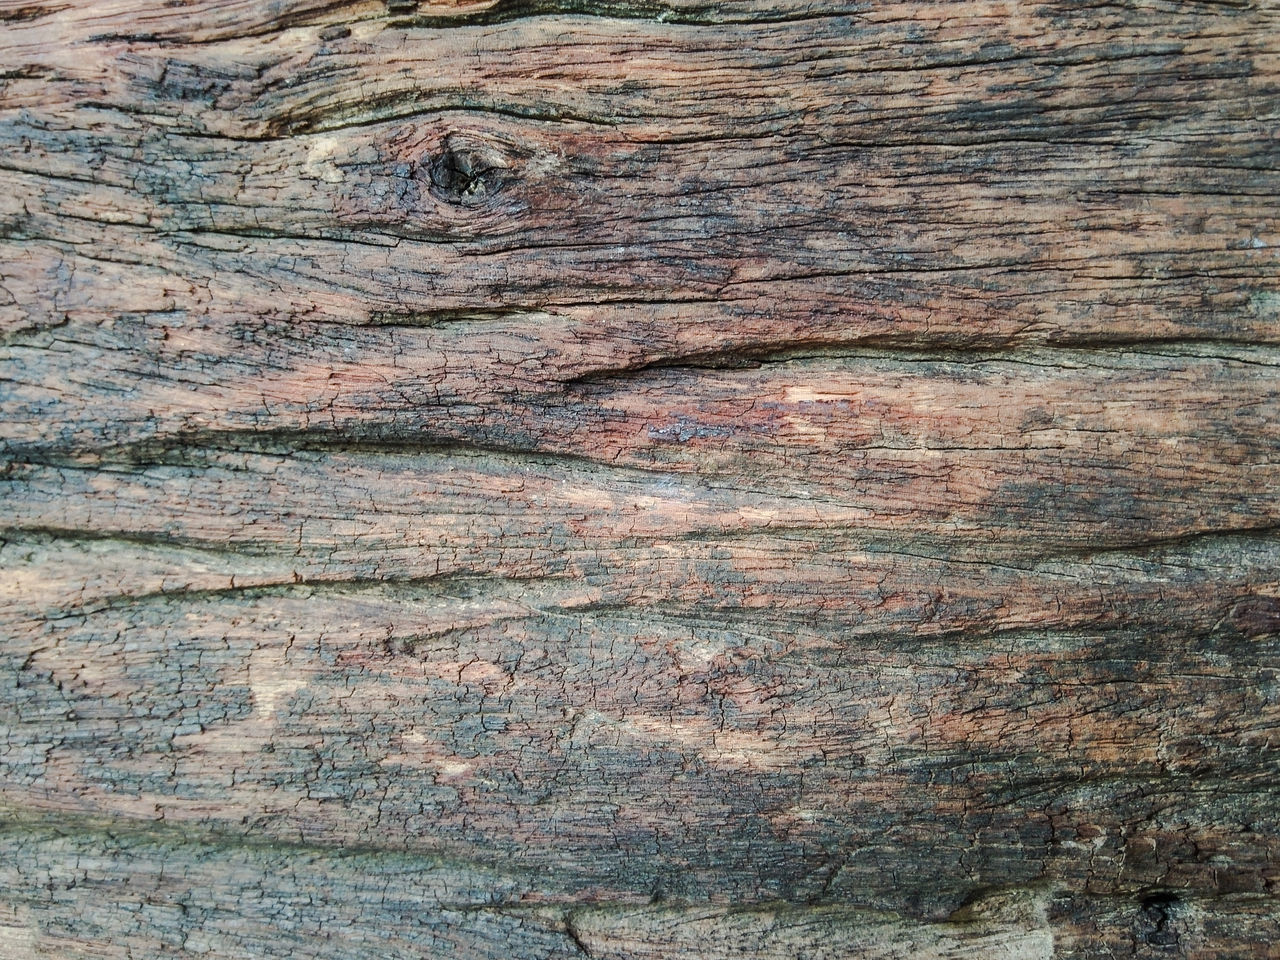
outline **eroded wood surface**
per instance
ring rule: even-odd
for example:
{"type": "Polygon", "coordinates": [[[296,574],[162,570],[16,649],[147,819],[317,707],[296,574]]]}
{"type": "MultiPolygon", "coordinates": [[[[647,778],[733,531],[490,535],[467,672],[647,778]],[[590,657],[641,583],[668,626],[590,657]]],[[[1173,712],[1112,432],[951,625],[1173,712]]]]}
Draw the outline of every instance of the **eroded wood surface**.
{"type": "Polygon", "coordinates": [[[602,957],[1265,957],[1280,937],[1278,767],[1280,595],[1280,8],[1273,3],[509,2],[4,2],[0,2],[0,671],[0,957],[602,957]]]}

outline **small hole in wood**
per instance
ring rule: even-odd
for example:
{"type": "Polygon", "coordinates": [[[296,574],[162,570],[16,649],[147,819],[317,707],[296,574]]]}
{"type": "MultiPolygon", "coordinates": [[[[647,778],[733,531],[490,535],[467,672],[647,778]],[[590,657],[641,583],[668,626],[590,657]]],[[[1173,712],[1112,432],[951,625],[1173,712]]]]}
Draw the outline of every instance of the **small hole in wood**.
{"type": "Polygon", "coordinates": [[[510,177],[507,161],[500,152],[489,145],[451,136],[445,140],[441,151],[429,163],[425,171],[434,195],[447,202],[468,205],[480,202],[485,198],[500,191],[510,177]]]}
{"type": "Polygon", "coordinates": [[[1175,893],[1159,892],[1147,895],[1142,899],[1137,924],[1137,936],[1139,941],[1150,946],[1165,947],[1177,947],[1180,937],[1180,919],[1185,907],[1175,893]]]}

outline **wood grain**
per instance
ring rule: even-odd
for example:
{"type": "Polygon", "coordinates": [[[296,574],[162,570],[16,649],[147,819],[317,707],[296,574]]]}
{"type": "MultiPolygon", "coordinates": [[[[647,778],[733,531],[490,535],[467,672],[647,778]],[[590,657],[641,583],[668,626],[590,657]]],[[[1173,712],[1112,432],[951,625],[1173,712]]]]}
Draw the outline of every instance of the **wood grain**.
{"type": "Polygon", "coordinates": [[[1280,796],[1275,735],[1280,723],[1280,8],[1274,3],[1078,3],[566,0],[0,3],[0,840],[0,957],[255,957],[1266,957],[1280,934],[1280,796]]]}

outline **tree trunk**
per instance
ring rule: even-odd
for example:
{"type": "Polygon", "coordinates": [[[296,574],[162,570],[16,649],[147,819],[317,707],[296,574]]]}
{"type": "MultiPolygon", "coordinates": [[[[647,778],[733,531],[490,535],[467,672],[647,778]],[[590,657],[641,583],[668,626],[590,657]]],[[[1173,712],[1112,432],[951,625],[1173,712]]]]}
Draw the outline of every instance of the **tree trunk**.
{"type": "Polygon", "coordinates": [[[0,1],[0,566],[0,959],[36,957],[883,958],[1266,957],[1280,940],[1280,270],[1280,6],[1275,1],[1190,3],[514,0],[443,2],[192,0],[0,1]]]}

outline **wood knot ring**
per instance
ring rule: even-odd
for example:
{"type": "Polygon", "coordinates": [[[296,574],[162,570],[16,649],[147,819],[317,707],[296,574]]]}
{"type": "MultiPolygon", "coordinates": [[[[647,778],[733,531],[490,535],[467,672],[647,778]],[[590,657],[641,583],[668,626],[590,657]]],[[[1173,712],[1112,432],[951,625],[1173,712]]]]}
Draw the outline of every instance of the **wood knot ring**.
{"type": "Polygon", "coordinates": [[[464,205],[476,205],[500,191],[513,177],[507,157],[491,144],[466,135],[450,134],[444,138],[440,152],[429,161],[426,171],[433,195],[445,202],[464,205]]]}

